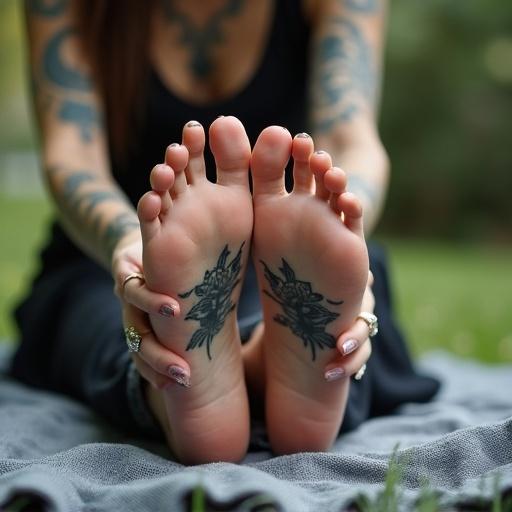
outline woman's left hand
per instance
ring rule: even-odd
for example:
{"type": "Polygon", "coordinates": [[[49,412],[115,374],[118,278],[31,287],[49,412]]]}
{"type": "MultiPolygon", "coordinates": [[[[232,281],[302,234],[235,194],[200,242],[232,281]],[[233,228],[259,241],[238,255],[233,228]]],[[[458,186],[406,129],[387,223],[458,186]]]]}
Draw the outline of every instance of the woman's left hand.
{"type": "MultiPolygon", "coordinates": [[[[358,318],[351,327],[338,338],[337,343],[337,347],[340,355],[324,367],[327,379],[327,372],[332,371],[330,375],[335,375],[341,377],[349,377],[358,373],[363,367],[368,360],[372,351],[371,342],[369,338],[369,325],[363,320],[358,318]],[[332,372],[335,369],[339,371],[332,372]]],[[[375,305],[375,300],[371,287],[373,283],[373,276],[370,271],[368,281],[361,307],[361,311],[373,313],[375,305]]]]}

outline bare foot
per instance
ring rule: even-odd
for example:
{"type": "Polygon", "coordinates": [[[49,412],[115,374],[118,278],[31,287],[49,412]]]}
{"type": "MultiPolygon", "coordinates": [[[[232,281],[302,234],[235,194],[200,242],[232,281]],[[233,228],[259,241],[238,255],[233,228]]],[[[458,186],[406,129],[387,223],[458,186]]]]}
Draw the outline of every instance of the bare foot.
{"type": "Polygon", "coordinates": [[[290,134],[282,128],[273,126],[263,130],[254,148],[251,163],[255,223],[253,237],[253,247],[263,306],[265,330],[263,338],[267,376],[266,387],[266,420],[270,440],[275,453],[326,450],[332,445],[343,419],[350,379],[336,372],[324,374],[323,367],[337,355],[336,338],[353,324],[360,311],[361,303],[368,277],[368,258],[363,234],[361,205],[354,195],[345,192],[346,178],[341,169],[333,168],[330,156],[323,152],[313,153],[313,141],[304,133],[292,140],[290,134]],[[284,169],[291,154],[294,160],[294,191],[288,195],[284,186],[284,169]]]}
{"type": "Polygon", "coordinates": [[[217,184],[206,180],[204,157],[205,133],[200,123],[190,122],[183,129],[183,145],[173,144],[166,151],[166,164],[156,165],[151,174],[151,190],[140,199],[138,210],[143,239],[143,265],[148,288],[180,299],[181,316],[167,319],[161,315],[150,315],[152,326],[161,343],[184,358],[191,366],[191,380],[188,387],[173,385],[161,391],[150,388],[149,402],[165,430],[170,447],[181,461],[187,463],[204,463],[212,461],[238,461],[245,455],[249,434],[249,416],[236,315],[236,305],[249,252],[253,220],[251,197],[248,184],[248,169],[250,157],[250,145],[242,124],[235,117],[222,117],[212,123],[209,135],[211,148],[217,164],[217,184]]]}

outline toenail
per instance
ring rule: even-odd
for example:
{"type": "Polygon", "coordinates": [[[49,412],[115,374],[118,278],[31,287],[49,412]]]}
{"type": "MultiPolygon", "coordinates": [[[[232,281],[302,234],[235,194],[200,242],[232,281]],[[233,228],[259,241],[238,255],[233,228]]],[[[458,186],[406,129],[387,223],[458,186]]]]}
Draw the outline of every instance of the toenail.
{"type": "Polygon", "coordinates": [[[168,369],[168,374],[175,382],[181,386],[186,387],[190,387],[190,377],[188,373],[181,367],[177,365],[171,365],[168,369]]]}
{"type": "Polygon", "coordinates": [[[316,153],[314,154],[321,155],[326,154],[326,152],[322,150],[318,150],[314,152],[316,153]]]}
{"type": "Polygon", "coordinates": [[[338,380],[345,376],[345,370],[342,368],[337,367],[339,368],[334,368],[325,372],[324,376],[327,381],[329,382],[333,381],[338,380]]]}
{"type": "Polygon", "coordinates": [[[189,127],[199,127],[202,125],[199,122],[195,121],[192,121],[188,122],[186,126],[189,127]]]}
{"type": "Polygon", "coordinates": [[[298,134],[295,136],[298,138],[310,138],[309,134],[305,133],[307,132],[303,132],[298,134]]]}
{"type": "Polygon", "coordinates": [[[174,308],[171,306],[167,304],[165,304],[160,307],[159,312],[162,316],[169,317],[174,316],[174,308]]]}
{"type": "Polygon", "coordinates": [[[216,119],[222,118],[226,116],[223,115],[219,115],[219,117],[218,115],[216,119]]]}
{"type": "Polygon", "coordinates": [[[169,148],[170,147],[175,147],[179,146],[179,144],[175,142],[175,143],[170,144],[169,148]]]}
{"type": "Polygon", "coordinates": [[[342,350],[344,355],[347,355],[354,351],[357,348],[358,344],[357,340],[353,339],[350,339],[345,341],[342,345],[342,350]]]}

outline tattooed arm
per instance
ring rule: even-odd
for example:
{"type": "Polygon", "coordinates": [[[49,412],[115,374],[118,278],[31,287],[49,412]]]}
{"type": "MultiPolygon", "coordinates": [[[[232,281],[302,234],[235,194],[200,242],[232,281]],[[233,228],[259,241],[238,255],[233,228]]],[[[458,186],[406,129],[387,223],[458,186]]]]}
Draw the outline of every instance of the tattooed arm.
{"type": "Polygon", "coordinates": [[[381,77],[382,51],[387,4],[387,0],[316,0],[311,6],[314,31],[312,50],[311,93],[311,118],[316,146],[331,153],[335,165],[342,167],[348,175],[348,189],[358,195],[363,202],[366,233],[371,232],[377,223],[384,200],[388,181],[389,163],[377,131],[376,121],[381,77]]]}
{"type": "Polygon", "coordinates": [[[28,30],[30,60],[34,98],[41,135],[42,159],[45,179],[55,201],[61,222],[69,234],[82,249],[109,269],[113,251],[122,239],[138,232],[139,225],[136,213],[112,178],[110,172],[107,153],[105,129],[102,118],[102,106],[91,79],[87,64],[81,53],[78,39],[73,28],[71,9],[69,0],[26,0],[25,4],[28,30]]]}

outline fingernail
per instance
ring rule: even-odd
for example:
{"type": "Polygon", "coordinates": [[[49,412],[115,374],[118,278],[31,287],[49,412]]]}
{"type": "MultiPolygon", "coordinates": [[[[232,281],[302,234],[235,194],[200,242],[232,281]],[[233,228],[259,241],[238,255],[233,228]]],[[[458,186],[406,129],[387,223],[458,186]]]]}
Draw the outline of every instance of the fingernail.
{"type": "Polygon", "coordinates": [[[295,136],[298,138],[310,138],[309,134],[308,134],[304,132],[300,133],[295,136]]]}
{"type": "Polygon", "coordinates": [[[218,115],[216,119],[219,119],[224,117],[224,115],[219,115],[219,117],[218,115]]]}
{"type": "Polygon", "coordinates": [[[171,365],[168,369],[169,376],[177,383],[182,386],[189,388],[191,384],[190,383],[190,377],[186,371],[181,367],[177,365],[171,365]]]}
{"type": "Polygon", "coordinates": [[[175,147],[179,146],[179,144],[175,142],[171,144],[170,143],[170,147],[175,147]]]}
{"type": "Polygon", "coordinates": [[[357,348],[358,344],[357,340],[353,339],[350,339],[345,341],[342,345],[342,350],[344,355],[350,354],[352,352],[357,348]]]}
{"type": "Polygon", "coordinates": [[[186,126],[189,127],[199,127],[202,125],[199,122],[195,121],[192,121],[188,122],[186,126]]]}
{"type": "Polygon", "coordinates": [[[345,376],[345,372],[343,368],[333,368],[333,369],[326,371],[324,375],[325,379],[329,382],[333,381],[338,380],[345,376]]]}
{"type": "Polygon", "coordinates": [[[320,155],[322,155],[326,153],[326,152],[322,150],[319,150],[315,151],[315,154],[320,155]]]}
{"type": "Polygon", "coordinates": [[[165,304],[160,307],[159,312],[162,316],[169,317],[175,316],[174,315],[174,308],[171,306],[167,304],[165,304]]]}

